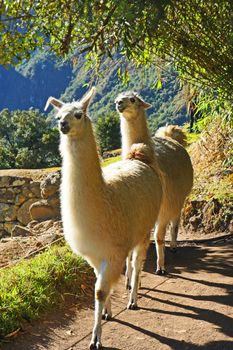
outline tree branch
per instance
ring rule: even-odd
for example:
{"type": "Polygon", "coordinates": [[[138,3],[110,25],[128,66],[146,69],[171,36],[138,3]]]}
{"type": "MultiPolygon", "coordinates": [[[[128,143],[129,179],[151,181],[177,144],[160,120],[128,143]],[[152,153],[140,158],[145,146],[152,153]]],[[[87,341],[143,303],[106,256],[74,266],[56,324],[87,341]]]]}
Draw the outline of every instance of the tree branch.
{"type": "Polygon", "coordinates": [[[94,35],[92,44],[90,46],[90,50],[92,50],[96,43],[98,39],[103,33],[106,26],[109,22],[117,7],[117,5],[114,5],[103,22],[102,26],[100,28],[95,35],[94,35]]]}
{"type": "Polygon", "coordinates": [[[36,17],[35,16],[30,14],[27,14],[23,15],[14,17],[4,18],[0,18],[0,22],[4,22],[13,21],[20,19],[24,19],[36,17]]]}

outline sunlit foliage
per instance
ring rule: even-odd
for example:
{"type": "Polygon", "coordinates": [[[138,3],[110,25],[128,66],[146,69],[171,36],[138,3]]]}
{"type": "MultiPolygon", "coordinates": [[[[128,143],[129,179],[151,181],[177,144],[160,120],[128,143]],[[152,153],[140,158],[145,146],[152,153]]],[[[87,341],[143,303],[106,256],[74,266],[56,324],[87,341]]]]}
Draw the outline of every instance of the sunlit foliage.
{"type": "Polygon", "coordinates": [[[30,57],[31,52],[39,47],[46,47],[60,56],[72,55],[77,52],[87,52],[87,61],[98,68],[102,57],[111,56],[117,52],[138,64],[156,64],[158,57],[165,60],[172,60],[182,78],[206,88],[210,88],[219,95],[230,100],[232,96],[233,86],[233,2],[229,0],[188,0],[184,1],[176,0],[148,0],[144,1],[138,0],[129,1],[121,0],[97,0],[87,1],[65,0],[53,1],[43,0],[37,1],[27,0],[23,1],[10,0],[2,2],[0,17],[0,63],[6,65],[19,62],[30,57]]]}

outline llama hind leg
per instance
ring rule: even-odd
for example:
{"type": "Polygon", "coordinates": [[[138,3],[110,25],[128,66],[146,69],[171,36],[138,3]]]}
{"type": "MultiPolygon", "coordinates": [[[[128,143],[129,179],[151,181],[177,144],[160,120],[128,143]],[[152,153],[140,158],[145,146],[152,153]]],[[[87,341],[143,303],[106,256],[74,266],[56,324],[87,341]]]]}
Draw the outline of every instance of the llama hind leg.
{"type": "Polygon", "coordinates": [[[128,309],[136,309],[137,307],[137,302],[138,290],[140,282],[140,275],[144,261],[145,261],[146,255],[147,250],[149,242],[149,238],[148,241],[143,244],[145,245],[139,246],[133,251],[132,260],[132,264],[133,268],[132,270],[131,287],[129,302],[127,306],[128,309]]]}
{"type": "Polygon", "coordinates": [[[165,243],[164,238],[165,240],[166,229],[167,223],[160,223],[156,224],[154,236],[155,236],[155,240],[157,257],[157,263],[156,274],[160,275],[164,275],[166,273],[165,268],[165,243]]]}
{"type": "Polygon", "coordinates": [[[110,320],[112,316],[111,305],[111,295],[110,293],[105,302],[105,303],[102,314],[102,319],[106,320],[110,320]]]}
{"type": "Polygon", "coordinates": [[[132,271],[132,252],[133,254],[132,250],[131,253],[130,251],[126,260],[126,264],[125,279],[125,288],[130,290],[131,288],[132,271]]]}
{"type": "Polygon", "coordinates": [[[170,250],[173,252],[175,252],[177,248],[177,238],[179,226],[180,218],[179,216],[178,218],[172,221],[171,224],[171,228],[170,235],[171,233],[170,250]]]}
{"type": "Polygon", "coordinates": [[[109,297],[110,292],[109,273],[109,268],[106,261],[103,261],[101,265],[100,270],[97,276],[97,279],[95,287],[95,318],[91,341],[89,347],[91,349],[100,349],[102,348],[101,341],[101,335],[102,331],[101,324],[103,310],[105,305],[109,303],[108,299],[109,297]]]}

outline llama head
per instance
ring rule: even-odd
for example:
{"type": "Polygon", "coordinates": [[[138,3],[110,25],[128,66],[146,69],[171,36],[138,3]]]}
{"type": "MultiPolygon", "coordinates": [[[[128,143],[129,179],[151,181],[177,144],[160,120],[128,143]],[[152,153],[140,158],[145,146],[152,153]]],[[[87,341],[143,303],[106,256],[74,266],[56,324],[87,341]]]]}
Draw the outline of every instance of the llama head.
{"type": "Polygon", "coordinates": [[[128,92],[124,92],[119,95],[118,96],[115,101],[116,106],[116,110],[120,113],[127,119],[132,119],[137,117],[138,115],[138,111],[150,108],[151,106],[150,104],[145,102],[136,92],[130,91],[126,91],[128,92]]]}
{"type": "Polygon", "coordinates": [[[46,110],[50,104],[57,109],[57,113],[56,117],[59,121],[58,123],[59,127],[61,133],[67,135],[67,136],[78,137],[82,135],[87,119],[89,120],[87,116],[87,110],[91,100],[95,92],[94,86],[90,91],[85,94],[80,101],[75,101],[71,103],[65,103],[53,97],[49,97],[46,104],[45,109],[46,110]]]}

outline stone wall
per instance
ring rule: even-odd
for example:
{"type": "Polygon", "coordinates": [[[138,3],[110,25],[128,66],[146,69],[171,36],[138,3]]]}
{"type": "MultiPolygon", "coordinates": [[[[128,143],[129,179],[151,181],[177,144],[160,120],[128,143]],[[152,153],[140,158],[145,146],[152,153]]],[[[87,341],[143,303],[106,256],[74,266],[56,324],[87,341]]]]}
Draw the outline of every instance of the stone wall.
{"type": "Polygon", "coordinates": [[[33,181],[28,178],[13,176],[1,176],[0,179],[0,237],[2,236],[11,234],[12,228],[16,225],[21,225],[25,226],[31,221],[31,217],[29,211],[30,206],[41,198],[40,182],[33,181]]]}
{"type": "Polygon", "coordinates": [[[56,220],[60,220],[60,195],[59,197],[60,181],[61,175],[59,171],[50,173],[40,184],[41,194],[41,200],[38,201],[32,204],[30,208],[30,212],[32,220],[40,221],[44,221],[50,219],[56,220]]]}
{"type": "Polygon", "coordinates": [[[60,172],[52,172],[43,181],[34,181],[30,178],[14,176],[0,176],[0,237],[12,235],[20,235],[20,232],[27,232],[23,228],[29,227],[32,222],[36,223],[40,222],[44,222],[48,220],[59,221],[60,219],[60,202],[59,198],[60,176],[60,172]]]}

